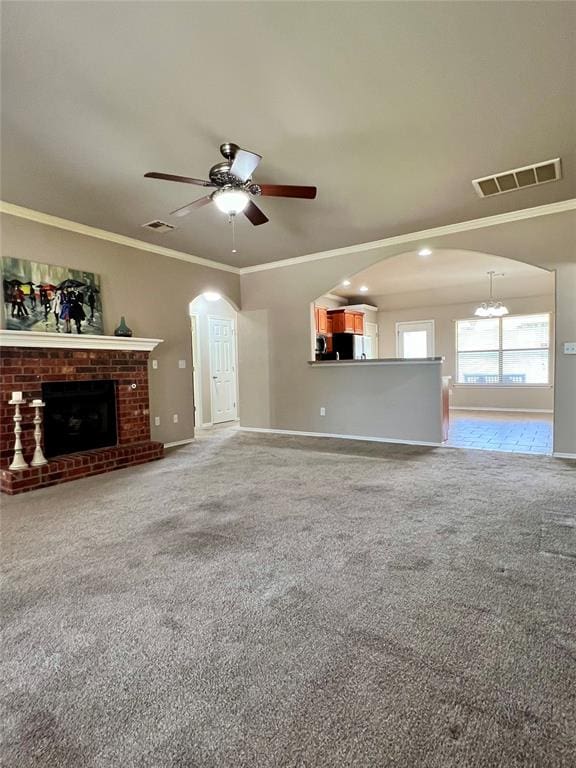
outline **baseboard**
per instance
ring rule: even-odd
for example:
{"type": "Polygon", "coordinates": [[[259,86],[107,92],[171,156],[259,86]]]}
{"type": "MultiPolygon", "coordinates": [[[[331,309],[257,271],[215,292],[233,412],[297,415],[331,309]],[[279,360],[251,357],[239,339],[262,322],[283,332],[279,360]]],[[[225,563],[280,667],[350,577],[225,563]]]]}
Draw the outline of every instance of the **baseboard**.
{"type": "Polygon", "coordinates": [[[576,460],[576,453],[553,452],[552,455],[555,458],[572,459],[576,460]]]}
{"type": "Polygon", "coordinates": [[[183,445],[188,444],[194,442],[194,438],[188,438],[182,440],[164,443],[164,448],[169,448],[183,445]]]}
{"type": "Polygon", "coordinates": [[[314,432],[263,428],[247,427],[239,426],[240,431],[283,435],[309,437],[317,437],[372,442],[431,447],[443,447],[443,443],[386,438],[368,436],[314,432]]]}
{"type": "Polygon", "coordinates": [[[450,406],[450,410],[463,411],[485,411],[508,412],[531,413],[543,413],[552,414],[555,412],[551,409],[541,409],[519,408],[484,407],[468,407],[450,406]]]}

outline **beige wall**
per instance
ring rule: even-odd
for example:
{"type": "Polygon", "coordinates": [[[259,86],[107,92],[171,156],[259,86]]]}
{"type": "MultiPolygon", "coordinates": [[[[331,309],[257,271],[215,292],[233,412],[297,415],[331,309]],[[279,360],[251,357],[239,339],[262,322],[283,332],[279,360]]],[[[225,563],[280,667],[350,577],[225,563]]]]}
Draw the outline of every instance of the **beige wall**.
{"type": "MultiPolygon", "coordinates": [[[[154,438],[166,441],[185,439],[193,435],[193,412],[189,302],[204,290],[217,290],[240,306],[240,284],[236,275],[122,246],[4,214],[2,218],[2,253],[8,256],[70,266],[98,272],[102,278],[105,330],[110,334],[123,313],[136,335],[165,338],[153,355],[159,360],[159,370],[151,370],[151,414],[161,416],[161,427],[152,429],[154,438]],[[187,369],[178,369],[178,359],[186,359],[187,369]],[[171,422],[174,411],[180,416],[178,425],[171,422]]],[[[242,276],[242,310],[239,322],[240,413],[242,425],[311,431],[318,397],[337,396],[338,380],[325,371],[322,382],[306,361],[310,358],[310,304],[346,278],[385,258],[399,255],[407,250],[405,243],[350,253],[268,270],[248,273],[242,276]]],[[[569,211],[425,239],[427,245],[490,253],[547,268],[556,272],[555,452],[576,454],[576,357],[561,353],[562,342],[576,340],[576,213],[569,211]]],[[[329,418],[322,423],[325,431],[336,431],[329,418]]]]}
{"type": "Polygon", "coordinates": [[[235,274],[124,246],[4,214],[1,219],[1,255],[93,271],[100,274],[102,283],[102,298],[105,333],[112,334],[122,314],[136,336],[165,339],[150,356],[158,360],[158,369],[150,369],[152,439],[169,442],[187,439],[194,435],[191,335],[189,304],[199,294],[207,290],[216,290],[239,304],[239,278],[235,274]],[[160,416],[160,427],[154,426],[154,416],[160,416]],[[186,360],[186,369],[179,368],[179,360],[186,360]],[[173,423],[173,414],[178,414],[178,424],[173,423]]]}
{"type": "MultiPolygon", "coordinates": [[[[242,425],[284,429],[304,429],[312,423],[310,401],[317,402],[318,386],[317,371],[305,365],[310,353],[310,303],[336,286],[344,279],[381,260],[408,251],[405,243],[355,252],[242,275],[242,313],[248,320],[240,337],[241,359],[250,360],[253,341],[257,343],[259,363],[241,371],[241,421],[242,425]]],[[[557,280],[556,303],[555,415],[554,446],[556,452],[576,454],[576,357],[560,354],[561,342],[576,339],[576,216],[573,210],[562,213],[510,222],[426,239],[426,244],[433,247],[471,250],[514,259],[555,271],[557,280]]],[[[333,388],[335,397],[339,382],[326,371],[326,381],[321,382],[324,390],[333,388]]],[[[324,431],[336,431],[326,418],[324,431]]],[[[364,408],[360,401],[355,407],[364,408]]]]}
{"type": "MultiPolygon", "coordinates": [[[[192,302],[190,310],[197,318],[198,339],[200,356],[199,375],[202,405],[201,414],[202,424],[210,424],[212,420],[211,376],[210,361],[209,328],[209,318],[213,317],[230,319],[236,322],[237,318],[237,312],[228,301],[222,298],[216,301],[207,301],[203,296],[199,296],[192,302]]],[[[200,416],[197,411],[196,418],[200,416]]],[[[196,426],[201,426],[199,421],[196,426]]]]}
{"type": "MultiPolygon", "coordinates": [[[[476,303],[448,304],[378,312],[380,357],[396,357],[396,322],[433,320],[435,327],[435,354],[444,357],[443,374],[452,377],[451,403],[452,407],[481,408],[503,408],[537,410],[552,410],[554,398],[552,386],[542,387],[538,386],[528,387],[495,386],[483,387],[456,384],[456,365],[455,320],[472,317],[476,303]]],[[[554,297],[551,295],[522,298],[505,299],[511,314],[525,314],[543,312],[550,312],[553,330],[554,297]]],[[[551,357],[551,376],[553,376],[553,351],[551,357]]],[[[552,330],[551,348],[554,349],[554,335],[552,330]]]]}
{"type": "MultiPolygon", "coordinates": [[[[566,355],[562,353],[562,346],[564,341],[576,341],[576,256],[574,263],[559,265],[556,284],[556,344],[554,441],[555,451],[576,455],[576,355],[566,355]]],[[[576,226],[574,236],[576,241],[576,226]]]]}
{"type": "Polygon", "coordinates": [[[387,365],[369,364],[332,365],[322,364],[310,366],[309,388],[305,399],[300,402],[301,410],[297,420],[288,422],[284,415],[281,429],[294,429],[299,431],[378,438],[438,444],[442,441],[441,406],[441,379],[440,364],[416,363],[410,364],[387,365]],[[320,407],[325,408],[325,416],[320,415],[320,407]]]}

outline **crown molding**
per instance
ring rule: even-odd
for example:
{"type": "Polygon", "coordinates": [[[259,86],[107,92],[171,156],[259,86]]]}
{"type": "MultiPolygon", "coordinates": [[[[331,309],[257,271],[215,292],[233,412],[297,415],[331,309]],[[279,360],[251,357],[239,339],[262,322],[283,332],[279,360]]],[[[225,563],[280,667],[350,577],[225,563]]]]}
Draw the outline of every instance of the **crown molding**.
{"type": "Polygon", "coordinates": [[[51,215],[7,202],[0,200],[0,212],[17,217],[102,240],[184,261],[206,267],[236,274],[240,274],[239,268],[176,250],[157,245],[140,240],[51,215]]]}
{"type": "Polygon", "coordinates": [[[242,268],[240,270],[241,275],[270,270],[340,256],[354,254],[386,247],[413,243],[452,234],[496,226],[508,223],[565,212],[576,209],[576,198],[555,203],[529,208],[517,210],[505,213],[419,231],[345,247],[242,268]]]}
{"type": "Polygon", "coordinates": [[[576,197],[564,201],[505,213],[419,231],[354,245],[241,268],[186,253],[62,218],[0,200],[0,212],[98,239],[184,261],[206,267],[239,275],[244,275],[345,255],[349,255],[391,246],[407,244],[451,234],[491,227],[513,222],[570,211],[576,209],[576,197]]]}

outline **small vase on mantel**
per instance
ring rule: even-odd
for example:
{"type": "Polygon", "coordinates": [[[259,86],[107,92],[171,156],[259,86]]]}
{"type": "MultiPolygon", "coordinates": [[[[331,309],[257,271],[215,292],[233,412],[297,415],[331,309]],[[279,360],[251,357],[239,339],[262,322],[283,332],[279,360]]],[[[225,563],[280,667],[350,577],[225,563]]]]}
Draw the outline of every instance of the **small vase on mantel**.
{"type": "Polygon", "coordinates": [[[133,333],[131,329],[127,325],[125,321],[125,317],[121,315],[121,320],[119,326],[115,329],[114,334],[117,337],[132,337],[133,333]]]}

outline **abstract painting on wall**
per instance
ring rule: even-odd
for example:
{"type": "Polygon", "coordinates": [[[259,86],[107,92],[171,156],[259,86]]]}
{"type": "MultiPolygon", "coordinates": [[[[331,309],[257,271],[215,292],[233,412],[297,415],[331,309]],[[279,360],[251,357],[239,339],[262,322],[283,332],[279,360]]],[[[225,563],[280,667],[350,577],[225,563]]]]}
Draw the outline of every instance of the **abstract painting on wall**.
{"type": "Polygon", "coordinates": [[[76,333],[94,335],[103,335],[100,276],[94,273],[3,256],[0,263],[3,284],[5,328],[11,330],[58,333],[76,333]]]}

